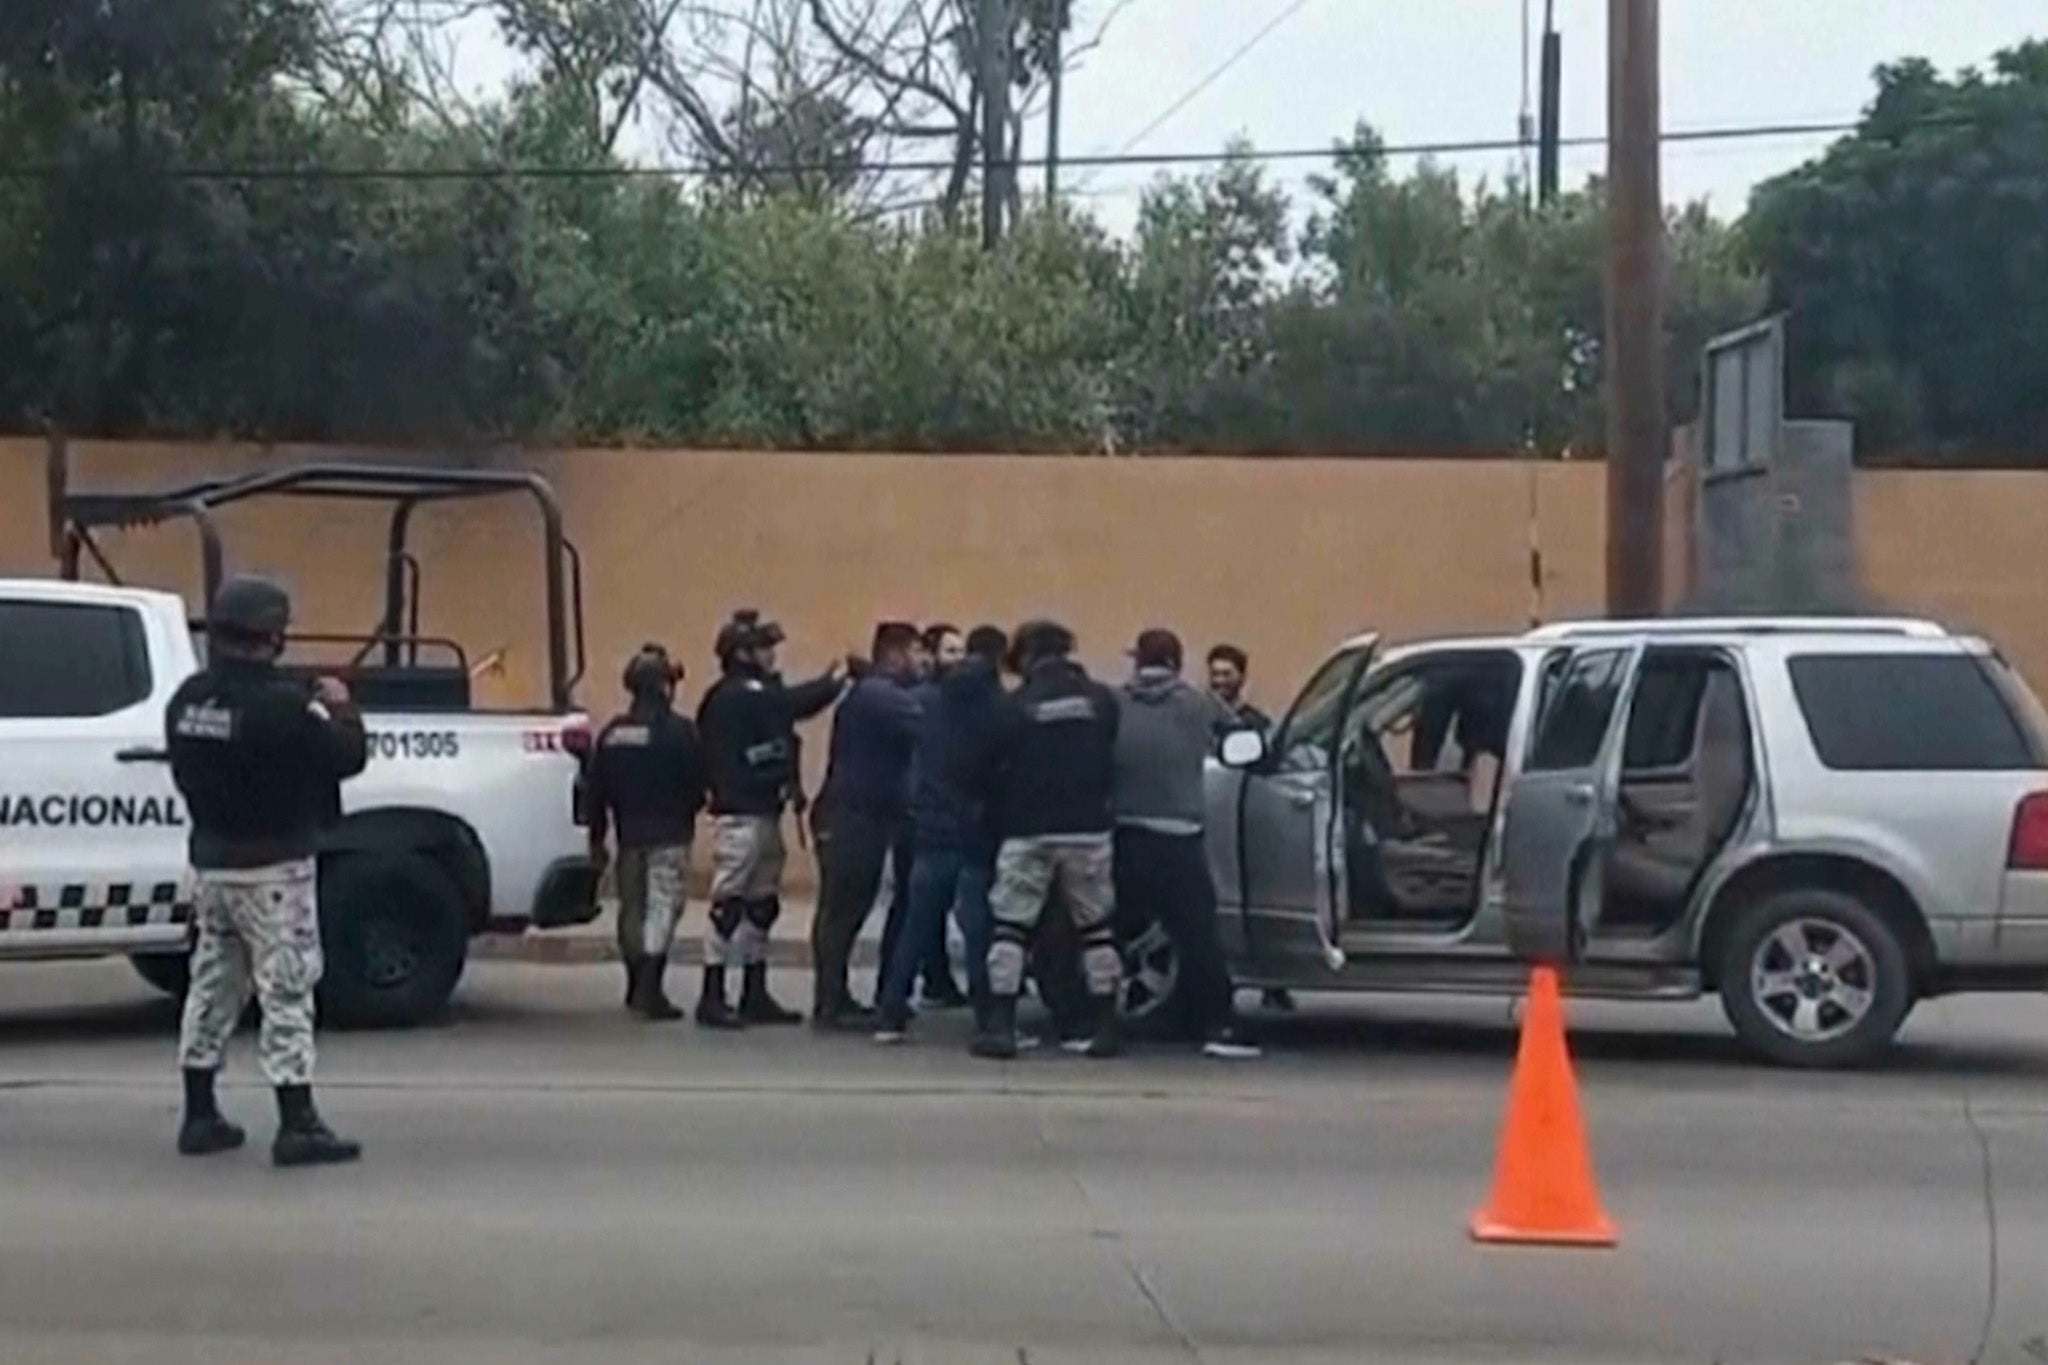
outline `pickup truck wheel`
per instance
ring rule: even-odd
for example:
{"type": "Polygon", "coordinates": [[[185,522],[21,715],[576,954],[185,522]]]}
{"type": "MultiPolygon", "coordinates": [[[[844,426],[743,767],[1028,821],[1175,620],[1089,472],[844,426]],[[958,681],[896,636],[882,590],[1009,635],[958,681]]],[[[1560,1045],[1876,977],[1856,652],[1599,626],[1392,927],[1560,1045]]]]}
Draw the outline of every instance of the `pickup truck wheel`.
{"type": "Polygon", "coordinates": [[[322,868],[319,911],[326,969],[318,992],[323,1021],[346,1027],[403,1027],[438,1014],[450,998],[465,963],[468,936],[460,890],[449,874],[429,858],[410,852],[372,852],[345,856],[322,868]]]}
{"type": "Polygon", "coordinates": [[[1871,1062],[1887,1048],[1914,1001],[1906,955],[1893,928],[1857,898],[1838,891],[1814,888],[1777,892],[1739,910],[1725,944],[1718,981],[1724,1010],[1744,1044],[1779,1064],[1811,1068],[1852,1067],[1871,1062]]]}
{"type": "Polygon", "coordinates": [[[174,999],[183,1000],[189,986],[189,955],[184,953],[153,953],[132,955],[130,961],[136,972],[146,983],[174,999]]]}

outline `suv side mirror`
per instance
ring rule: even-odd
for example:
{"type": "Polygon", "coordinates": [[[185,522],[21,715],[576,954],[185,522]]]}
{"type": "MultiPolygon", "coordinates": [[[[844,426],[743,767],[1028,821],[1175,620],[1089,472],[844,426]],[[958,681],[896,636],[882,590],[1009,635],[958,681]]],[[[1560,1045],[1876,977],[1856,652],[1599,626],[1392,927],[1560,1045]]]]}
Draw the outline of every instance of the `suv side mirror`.
{"type": "Polygon", "coordinates": [[[1233,769],[1247,769],[1259,765],[1266,757],[1267,747],[1263,732],[1249,728],[1230,731],[1222,737],[1218,757],[1224,766],[1233,769]]]}

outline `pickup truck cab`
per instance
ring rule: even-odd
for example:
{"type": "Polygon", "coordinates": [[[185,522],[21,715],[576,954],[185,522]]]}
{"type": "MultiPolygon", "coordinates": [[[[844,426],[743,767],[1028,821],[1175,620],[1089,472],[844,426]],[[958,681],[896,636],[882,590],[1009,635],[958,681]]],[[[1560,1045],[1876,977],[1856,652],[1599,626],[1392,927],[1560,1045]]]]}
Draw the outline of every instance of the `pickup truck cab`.
{"type": "MultiPolygon", "coordinates": [[[[1207,775],[1209,849],[1224,941],[1240,985],[1303,990],[1519,993],[1532,959],[1560,963],[1574,992],[1648,1001],[1717,993],[1742,1042],[1772,1060],[1810,1066],[1858,1064],[1882,1052],[1916,1000],[1953,991],[2048,988],[2048,719],[2023,681],[1986,642],[1914,620],[1761,618],[1560,624],[1513,637],[1429,641],[1386,650],[1372,634],[1346,642],[1321,665],[1271,735],[1232,734],[1207,775]]],[[[1153,926],[1123,925],[1130,1013],[1172,1020],[1178,976],[1170,945],[1153,926]]]]}
{"type": "MultiPolygon", "coordinates": [[[[28,580],[0,582],[0,959],[132,954],[159,984],[179,984],[191,912],[186,816],[164,759],[164,712],[172,692],[199,667],[185,604],[177,595],[138,589],[28,580]]],[[[361,1023],[407,1023],[439,1009],[457,982],[472,933],[517,931],[587,917],[588,857],[571,809],[582,717],[384,707],[374,686],[362,687],[370,757],[365,773],[343,785],[345,819],[327,838],[321,857],[321,915],[327,963],[321,1006],[337,1019],[361,1023]]]]}
{"type": "Polygon", "coordinates": [[[198,668],[204,637],[180,595],[126,584],[95,538],[97,528],[143,529],[173,519],[197,525],[207,594],[221,580],[225,556],[214,513],[262,497],[383,502],[392,508],[382,618],[364,635],[292,634],[283,663],[287,672],[336,674],[351,686],[369,730],[368,768],[342,786],[344,817],[324,839],[319,860],[321,926],[326,965],[319,1001],[328,1021],[362,1025],[408,1025],[441,1009],[460,978],[471,936],[586,923],[598,913],[579,802],[580,768],[590,729],[572,694],[583,667],[579,560],[564,536],[552,489],[530,472],[340,464],[284,466],[152,492],[73,492],[61,436],[50,449],[51,536],[60,571],[53,579],[0,580],[0,961],[127,953],[148,981],[178,993],[184,986],[192,898],[186,813],[170,780],[163,720],[170,694],[198,668]],[[472,668],[459,644],[419,634],[421,568],[406,539],[415,511],[454,500],[502,494],[531,499],[541,512],[547,698],[531,709],[488,711],[472,704],[472,668]],[[81,581],[88,562],[109,581],[81,581]]]}

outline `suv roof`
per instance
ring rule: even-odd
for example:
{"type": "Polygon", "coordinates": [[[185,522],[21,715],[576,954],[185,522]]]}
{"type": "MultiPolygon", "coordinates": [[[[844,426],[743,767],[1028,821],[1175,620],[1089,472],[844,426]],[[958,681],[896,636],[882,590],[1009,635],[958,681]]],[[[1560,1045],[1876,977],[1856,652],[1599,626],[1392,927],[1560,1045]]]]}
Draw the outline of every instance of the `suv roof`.
{"type": "Polygon", "coordinates": [[[1885,636],[1918,639],[1948,639],[1950,633],[1937,623],[1921,619],[1876,617],[1782,617],[1677,618],[1560,622],[1532,629],[1523,638],[1531,640],[1554,640],[1613,635],[1666,637],[1750,635],[1755,636],[1812,635],[1825,636],[1885,636]]]}

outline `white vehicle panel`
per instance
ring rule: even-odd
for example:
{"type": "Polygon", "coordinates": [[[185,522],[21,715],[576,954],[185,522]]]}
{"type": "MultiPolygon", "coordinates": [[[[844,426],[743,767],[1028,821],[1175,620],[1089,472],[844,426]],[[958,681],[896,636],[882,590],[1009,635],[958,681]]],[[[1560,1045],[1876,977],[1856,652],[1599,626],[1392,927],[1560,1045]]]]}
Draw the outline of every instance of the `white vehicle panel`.
{"type": "MultiPolygon", "coordinates": [[[[163,719],[171,694],[198,666],[183,599],[165,592],[43,580],[0,581],[0,604],[65,604],[133,612],[140,626],[149,668],[147,695],[102,716],[0,717],[0,958],[180,949],[186,943],[192,900],[187,854],[189,820],[164,760],[163,719]]],[[[366,713],[370,753],[366,770],[342,787],[345,814],[412,809],[454,818],[473,830],[488,868],[491,892],[486,928],[523,928],[548,870],[583,853],[586,834],[574,820],[573,801],[578,762],[564,735],[588,726],[581,714],[462,712],[366,713]]]]}
{"type": "Polygon", "coordinates": [[[364,772],[341,788],[346,816],[382,809],[416,809],[443,812],[470,825],[488,855],[492,892],[491,919],[521,922],[531,914],[535,894],[549,866],[582,852],[586,836],[573,822],[572,800],[577,761],[562,744],[562,732],[584,723],[581,717],[512,714],[374,713],[365,716],[370,756],[364,772]]]}

